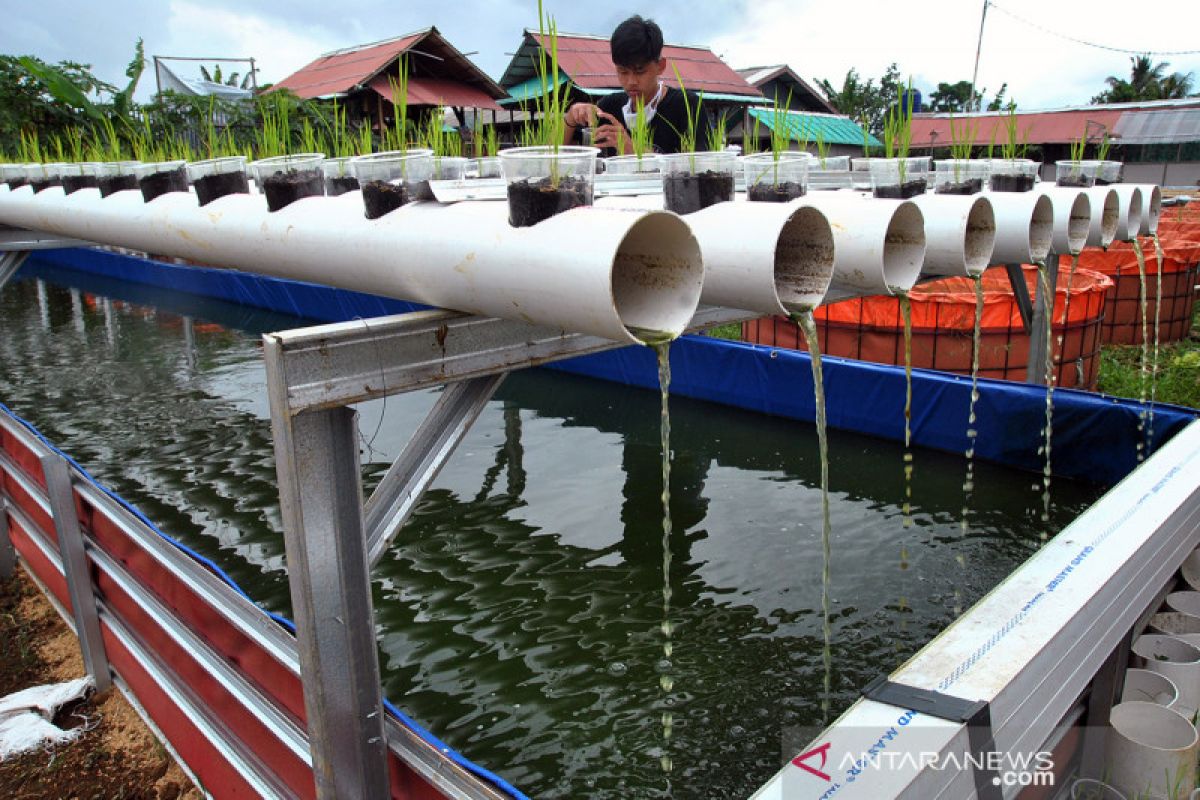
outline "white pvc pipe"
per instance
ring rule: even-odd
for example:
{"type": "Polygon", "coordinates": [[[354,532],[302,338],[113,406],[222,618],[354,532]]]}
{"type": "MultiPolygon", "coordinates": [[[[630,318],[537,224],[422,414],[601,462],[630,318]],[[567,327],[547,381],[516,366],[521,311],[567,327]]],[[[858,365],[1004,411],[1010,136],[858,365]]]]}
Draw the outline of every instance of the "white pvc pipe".
{"type": "Polygon", "coordinates": [[[1143,211],[1141,227],[1139,233],[1144,234],[1151,234],[1156,233],[1161,213],[1162,196],[1160,186],[1153,184],[1138,185],[1143,195],[1143,211]]]}
{"type": "Polygon", "coordinates": [[[921,273],[934,275],[972,277],[981,274],[991,262],[997,230],[995,213],[989,199],[982,195],[963,196],[934,194],[916,196],[911,200],[922,212],[925,222],[926,251],[921,273]]]}
{"type": "Polygon", "coordinates": [[[1116,193],[1118,199],[1117,222],[1115,238],[1120,241],[1129,241],[1135,238],[1139,233],[1142,225],[1143,207],[1143,194],[1141,187],[1128,184],[1116,184],[1109,187],[1116,193]]]}
{"type": "Polygon", "coordinates": [[[1091,202],[1083,190],[1044,184],[1039,184],[1034,190],[1052,199],[1053,208],[1053,231],[1051,251],[1060,254],[1077,254],[1082,250],[1087,241],[1091,225],[1091,202]]]}
{"type": "Polygon", "coordinates": [[[1119,204],[1118,195],[1112,186],[1102,186],[1083,189],[1090,199],[1090,225],[1086,246],[1097,246],[1107,248],[1114,240],[1117,230],[1119,214],[1119,204]]]}
{"type": "Polygon", "coordinates": [[[831,291],[845,295],[872,294],[892,294],[910,289],[919,277],[926,250],[925,217],[913,202],[877,199],[863,196],[856,192],[838,192],[812,192],[796,202],[819,209],[829,221],[833,232],[835,247],[834,272],[831,291]]]}
{"type": "Polygon", "coordinates": [[[1105,761],[1109,781],[1128,796],[1162,798],[1187,796],[1176,791],[1189,793],[1196,784],[1196,759],[1198,744],[1197,732],[1190,720],[1173,708],[1167,708],[1156,703],[1132,701],[1113,706],[1110,717],[1111,730],[1108,736],[1105,761]]]}
{"type": "Polygon", "coordinates": [[[795,203],[726,202],[719,203],[684,217],[697,240],[704,263],[704,286],[701,299],[705,304],[752,310],[767,314],[782,314],[814,308],[823,301],[832,279],[835,259],[835,245],[830,223],[820,210],[795,203]]]}
{"type": "Polygon", "coordinates": [[[34,195],[28,186],[0,196],[0,223],[238,269],[315,282],[473,313],[501,317],[623,341],[640,341],[681,334],[697,307],[704,276],[699,247],[688,226],[673,213],[586,208],[565,212],[529,228],[512,228],[507,221],[507,204],[494,202],[412,203],[376,220],[365,220],[360,193],[305,198],[276,213],[268,213],[263,196],[227,195],[200,209],[193,194],[169,193],[145,204],[137,191],[120,192],[102,200],[93,188],[65,195],[56,187],[34,195]]]}
{"type": "Polygon", "coordinates": [[[987,192],[986,196],[992,205],[996,223],[996,233],[992,261],[998,264],[1031,263],[1043,261],[1047,258],[1053,241],[1054,223],[1053,203],[1048,195],[1032,192],[987,192]]]}

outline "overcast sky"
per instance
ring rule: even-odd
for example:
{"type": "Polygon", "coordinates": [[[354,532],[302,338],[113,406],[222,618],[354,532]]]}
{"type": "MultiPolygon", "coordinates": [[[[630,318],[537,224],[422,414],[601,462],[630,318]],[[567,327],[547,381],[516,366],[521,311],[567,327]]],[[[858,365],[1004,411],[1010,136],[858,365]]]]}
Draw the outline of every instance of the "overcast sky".
{"type": "MultiPolygon", "coordinates": [[[[120,85],[137,36],[144,37],[147,56],[256,57],[262,82],[278,81],[325,51],[387,38],[433,25],[494,79],[500,77],[525,27],[537,27],[536,0],[400,0],[257,0],[3,0],[10,11],[0,29],[0,53],[33,54],[51,62],[68,59],[91,64],[97,77],[120,85]]],[[[625,17],[636,12],[658,20],[669,42],[708,45],[734,68],[786,63],[807,80],[826,78],[839,88],[848,69],[855,68],[864,77],[878,79],[891,61],[926,94],[939,83],[971,79],[983,0],[860,0],[854,3],[825,0],[662,0],[637,4],[598,4],[545,0],[561,31],[606,35],[625,17]]],[[[1130,55],[1067,41],[1061,34],[1112,48],[1160,51],[1154,61],[1170,61],[1170,71],[1192,72],[1200,92],[1200,53],[1169,55],[1166,51],[1200,50],[1200,3],[1195,0],[996,0],[987,13],[977,85],[990,96],[1006,81],[1009,95],[1025,110],[1085,104],[1103,88],[1106,75],[1129,76],[1130,55]]],[[[154,89],[153,72],[148,69],[138,97],[145,100],[154,89]]],[[[199,75],[195,64],[178,67],[184,75],[199,75]]]]}

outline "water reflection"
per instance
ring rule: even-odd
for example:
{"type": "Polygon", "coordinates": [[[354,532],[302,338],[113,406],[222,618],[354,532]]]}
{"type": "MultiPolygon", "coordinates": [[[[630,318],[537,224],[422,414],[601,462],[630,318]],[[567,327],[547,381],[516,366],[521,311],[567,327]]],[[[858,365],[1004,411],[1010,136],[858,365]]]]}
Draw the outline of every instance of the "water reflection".
{"type": "MultiPolygon", "coordinates": [[[[661,632],[663,573],[659,395],[548,371],[524,371],[507,379],[376,569],[375,602],[386,694],[446,740],[536,797],[626,797],[660,796],[666,784],[658,762],[664,710],[674,713],[672,790],[675,797],[744,797],[779,767],[784,729],[819,722],[822,670],[820,471],[813,428],[676,397],[672,399],[671,539],[672,659],[664,665],[661,632]],[[669,708],[658,683],[665,669],[676,679],[669,708]]],[[[299,325],[296,319],[45,269],[0,291],[0,397],[174,535],[221,565],[271,610],[289,613],[272,450],[257,332],[299,325]]],[[[833,543],[833,711],[837,714],[875,675],[892,669],[954,617],[955,591],[971,604],[1036,549],[1040,500],[1027,491],[1029,477],[977,463],[973,527],[965,537],[960,529],[962,457],[920,451],[907,550],[905,629],[898,633],[896,545],[902,530],[900,446],[833,431],[830,436],[833,543]]],[[[364,484],[373,486],[437,395],[426,392],[363,405],[364,484]]],[[[1063,482],[1052,511],[1059,526],[1092,500],[1097,490],[1063,482]]]]}

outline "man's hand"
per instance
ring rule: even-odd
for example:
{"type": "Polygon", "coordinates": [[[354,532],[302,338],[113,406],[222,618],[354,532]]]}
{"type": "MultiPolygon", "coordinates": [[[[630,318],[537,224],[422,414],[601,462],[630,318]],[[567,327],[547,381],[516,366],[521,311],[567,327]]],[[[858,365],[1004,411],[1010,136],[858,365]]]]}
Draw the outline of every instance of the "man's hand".
{"type": "Polygon", "coordinates": [[[611,115],[597,109],[597,125],[593,131],[592,140],[593,146],[604,148],[615,148],[619,154],[627,154],[631,152],[631,144],[629,135],[624,126],[611,115]]]}
{"type": "Polygon", "coordinates": [[[568,109],[565,115],[565,121],[567,125],[577,128],[591,126],[597,114],[603,114],[595,104],[579,102],[571,105],[568,109]]]}

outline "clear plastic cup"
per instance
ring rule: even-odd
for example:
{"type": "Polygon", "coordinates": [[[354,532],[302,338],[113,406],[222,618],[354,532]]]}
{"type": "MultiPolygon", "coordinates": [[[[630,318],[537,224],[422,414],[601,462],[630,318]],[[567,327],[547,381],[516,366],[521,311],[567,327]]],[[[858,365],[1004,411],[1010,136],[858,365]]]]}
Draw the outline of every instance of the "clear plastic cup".
{"type": "Polygon", "coordinates": [[[515,227],[528,227],[561,212],[577,207],[592,205],[597,157],[600,152],[598,148],[577,146],[536,146],[515,148],[502,151],[499,156],[507,189],[509,208],[509,223],[515,227]]]}
{"type": "Polygon", "coordinates": [[[731,151],[707,151],[695,153],[665,154],[659,156],[663,179],[665,208],[679,214],[692,213],[714,204],[733,200],[734,194],[735,171],[737,167],[736,155],[731,151]]]}
{"type": "Polygon", "coordinates": [[[1056,185],[1063,186],[1085,188],[1091,187],[1095,184],[1099,166],[1099,161],[1056,160],[1056,185]]]}
{"type": "Polygon", "coordinates": [[[230,156],[196,162],[186,165],[187,177],[195,189],[201,207],[218,198],[230,194],[249,194],[249,185],[247,176],[245,156],[230,156]]]}
{"type": "Polygon", "coordinates": [[[187,177],[184,167],[186,162],[180,160],[172,161],[141,163],[134,167],[134,171],[145,202],[149,202],[165,193],[174,192],[189,192],[187,177]]]}
{"type": "Polygon", "coordinates": [[[93,162],[75,162],[64,164],[60,176],[65,194],[71,194],[81,189],[88,188],[97,188],[98,185],[96,171],[97,164],[93,162]]]}
{"type": "Polygon", "coordinates": [[[786,202],[805,195],[807,190],[809,170],[812,160],[807,153],[793,152],[782,152],[777,155],[769,152],[752,155],[742,159],[747,197],[750,201],[767,202],[786,202]]]}
{"type": "Polygon", "coordinates": [[[139,186],[135,170],[142,162],[134,161],[117,161],[115,162],[103,162],[96,165],[97,181],[101,197],[106,197],[119,191],[130,190],[137,190],[139,186]]]}
{"type": "Polygon", "coordinates": [[[996,192],[1025,192],[1033,189],[1041,164],[1028,159],[991,159],[989,163],[990,171],[990,190],[996,192]]]}
{"type": "Polygon", "coordinates": [[[0,176],[10,189],[14,190],[27,184],[26,172],[28,164],[5,164],[0,169],[0,176]]]}
{"type": "Polygon", "coordinates": [[[934,192],[940,194],[968,195],[980,192],[987,186],[990,174],[990,164],[987,160],[973,159],[939,159],[934,162],[934,192]]]}
{"type": "Polygon", "coordinates": [[[464,157],[444,156],[433,156],[433,170],[431,178],[435,180],[461,180],[465,177],[469,159],[464,157]]]}
{"type": "Polygon", "coordinates": [[[1123,183],[1123,162],[1104,160],[1098,162],[1099,165],[1096,180],[1096,185],[1106,185],[1123,183]]]}
{"type": "Polygon", "coordinates": [[[428,183],[433,174],[434,164],[433,151],[427,149],[392,151],[362,156],[352,159],[350,166],[361,187],[366,218],[376,219],[406,204],[419,200],[433,199],[428,183]]]}
{"type": "Polygon", "coordinates": [[[878,198],[905,199],[923,194],[927,188],[929,158],[924,157],[912,158],[875,158],[870,160],[868,165],[873,195],[878,198]]]}
{"type": "Polygon", "coordinates": [[[473,160],[474,166],[474,176],[481,179],[493,179],[502,177],[502,170],[499,157],[493,156],[477,158],[473,160]]]}
{"type": "Polygon", "coordinates": [[[304,153],[257,160],[248,165],[260,190],[266,197],[269,212],[279,211],[299,199],[312,196],[322,196],[324,192],[324,177],[320,168],[325,156],[321,153],[304,153]]]}
{"type": "Polygon", "coordinates": [[[27,165],[25,169],[26,180],[33,188],[34,192],[40,192],[52,186],[61,186],[61,170],[66,165],[58,162],[38,163],[27,165]]]}
{"type": "Polygon", "coordinates": [[[643,156],[631,155],[625,155],[610,157],[603,160],[605,170],[605,174],[620,175],[660,175],[660,166],[657,155],[651,154],[644,154],[643,156]]]}
{"type": "Polygon", "coordinates": [[[321,167],[324,180],[324,188],[326,196],[338,196],[350,191],[358,190],[360,186],[358,179],[354,176],[351,164],[353,157],[338,157],[323,161],[321,167]]]}

